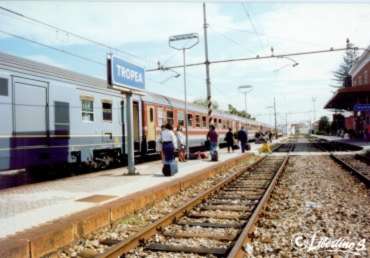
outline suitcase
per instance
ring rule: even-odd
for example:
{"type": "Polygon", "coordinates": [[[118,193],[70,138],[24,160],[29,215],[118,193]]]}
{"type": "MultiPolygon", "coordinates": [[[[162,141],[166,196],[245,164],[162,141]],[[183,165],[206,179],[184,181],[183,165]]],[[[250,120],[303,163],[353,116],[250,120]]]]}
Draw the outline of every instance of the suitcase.
{"type": "Polygon", "coordinates": [[[162,170],[162,174],[163,172],[164,176],[171,176],[177,173],[178,172],[178,168],[177,163],[178,162],[174,161],[168,164],[164,164],[162,170]]]}
{"type": "Polygon", "coordinates": [[[247,143],[245,147],[246,152],[247,151],[250,151],[251,149],[251,147],[249,143],[247,143]]]}
{"type": "Polygon", "coordinates": [[[218,151],[212,151],[211,154],[211,161],[218,161],[218,151]]]}
{"type": "Polygon", "coordinates": [[[236,144],[235,143],[232,147],[233,150],[238,150],[240,147],[236,144]]]}

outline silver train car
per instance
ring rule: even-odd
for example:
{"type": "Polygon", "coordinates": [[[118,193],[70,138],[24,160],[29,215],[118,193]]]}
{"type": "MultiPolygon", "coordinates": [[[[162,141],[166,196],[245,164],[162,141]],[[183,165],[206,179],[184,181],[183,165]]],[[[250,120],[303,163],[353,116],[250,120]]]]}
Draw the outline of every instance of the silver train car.
{"type": "MultiPolygon", "coordinates": [[[[48,166],[58,166],[62,164],[75,164],[102,168],[114,162],[120,163],[125,161],[125,124],[125,96],[115,90],[109,89],[106,81],[52,66],[2,53],[0,54],[0,171],[23,169],[48,166]]],[[[145,91],[145,95],[133,95],[133,117],[135,148],[136,155],[146,155],[157,152],[156,140],[159,134],[161,124],[170,123],[176,127],[184,125],[184,102],[176,99],[145,91]]],[[[188,104],[189,144],[192,148],[204,146],[205,138],[208,126],[206,119],[207,109],[193,104],[188,104]]],[[[256,130],[268,130],[268,125],[217,111],[213,117],[222,143],[223,135],[230,126],[235,132],[242,126],[248,128],[251,140],[256,130]]]]}

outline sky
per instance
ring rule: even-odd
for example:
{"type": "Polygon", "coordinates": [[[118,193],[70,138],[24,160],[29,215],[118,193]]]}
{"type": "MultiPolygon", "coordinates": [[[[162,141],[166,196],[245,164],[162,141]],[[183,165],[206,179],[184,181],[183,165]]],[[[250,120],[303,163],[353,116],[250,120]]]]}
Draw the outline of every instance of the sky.
{"type": "MultiPolygon", "coordinates": [[[[163,66],[182,65],[182,52],[168,47],[168,36],[187,33],[199,33],[200,43],[186,52],[187,63],[203,62],[205,57],[204,50],[203,17],[202,2],[194,1],[146,1],[142,2],[112,1],[10,1],[0,0],[0,6],[9,9],[121,50],[118,52],[75,37],[71,34],[55,30],[1,10],[0,11],[0,51],[101,78],[106,78],[105,64],[107,53],[112,52],[118,56],[148,69],[156,68],[158,60],[163,66]],[[30,39],[89,59],[89,61],[72,56],[14,37],[14,35],[30,39]]],[[[362,1],[298,1],[209,1],[207,7],[209,61],[233,58],[270,55],[273,47],[275,55],[296,52],[345,47],[347,38],[358,47],[367,47],[370,43],[370,2],[362,1]]],[[[237,88],[241,85],[252,85],[254,89],[248,94],[247,103],[248,112],[258,120],[269,123],[273,123],[272,106],[275,97],[278,115],[278,123],[293,122],[310,121],[313,117],[313,107],[315,102],[316,118],[332,114],[323,108],[334,92],[333,72],[341,64],[344,52],[330,53],[295,57],[291,60],[283,58],[214,64],[210,65],[212,99],[216,101],[222,109],[226,109],[229,103],[241,110],[245,108],[243,96],[237,88]],[[294,61],[300,64],[293,68],[294,61]]],[[[146,72],[146,90],[183,100],[183,77],[174,78],[174,73],[161,71],[146,72]]],[[[187,68],[188,99],[193,100],[206,97],[205,66],[187,68]]],[[[178,42],[180,47],[190,42],[178,42]]],[[[182,75],[182,69],[175,70],[182,75]]]]}

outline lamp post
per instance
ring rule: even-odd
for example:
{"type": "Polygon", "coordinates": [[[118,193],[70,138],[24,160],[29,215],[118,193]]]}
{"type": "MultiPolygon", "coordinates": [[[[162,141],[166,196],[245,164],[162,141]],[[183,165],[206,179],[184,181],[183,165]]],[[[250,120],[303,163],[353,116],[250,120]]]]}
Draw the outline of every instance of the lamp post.
{"type": "Polygon", "coordinates": [[[242,85],[238,87],[239,91],[244,94],[244,99],[245,109],[246,115],[248,114],[247,105],[247,94],[251,92],[253,90],[253,86],[249,85],[242,85]]]}
{"type": "Polygon", "coordinates": [[[186,156],[189,157],[189,148],[188,131],[188,127],[187,106],[187,96],[186,75],[186,49],[190,49],[199,43],[199,35],[196,33],[188,33],[190,34],[185,34],[170,36],[169,39],[169,47],[178,50],[182,50],[183,56],[183,67],[184,89],[184,116],[185,128],[186,148],[186,156]],[[184,40],[195,40],[195,42],[188,46],[184,45],[181,47],[177,47],[173,45],[170,44],[177,41],[182,41],[184,40]]]}
{"type": "Polygon", "coordinates": [[[265,108],[272,109],[273,109],[274,115],[274,124],[275,136],[277,139],[277,118],[276,105],[276,101],[274,96],[274,99],[273,106],[268,106],[265,108]]]}

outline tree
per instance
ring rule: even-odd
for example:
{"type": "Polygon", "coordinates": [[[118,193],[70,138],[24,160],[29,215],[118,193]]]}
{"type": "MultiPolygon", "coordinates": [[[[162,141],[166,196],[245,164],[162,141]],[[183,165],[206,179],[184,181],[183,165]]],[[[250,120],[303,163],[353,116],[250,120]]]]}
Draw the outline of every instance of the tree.
{"type": "MultiPolygon", "coordinates": [[[[192,102],[193,103],[207,108],[208,106],[208,101],[205,99],[197,99],[192,102]]],[[[212,101],[212,108],[213,110],[217,110],[219,109],[219,105],[216,101],[212,101]]]]}
{"type": "Polygon", "coordinates": [[[344,85],[345,79],[349,76],[349,72],[353,65],[357,60],[358,58],[358,54],[357,49],[354,49],[354,45],[347,40],[347,46],[348,50],[346,51],[344,56],[343,58],[343,62],[336,71],[332,72],[334,73],[334,78],[333,78],[337,85],[338,86],[343,87],[344,85]]]}
{"type": "Polygon", "coordinates": [[[330,125],[329,118],[326,116],[322,116],[319,121],[318,128],[320,134],[328,134],[330,130],[330,125]]]}
{"type": "Polygon", "coordinates": [[[242,117],[248,118],[249,119],[253,119],[253,120],[255,119],[250,117],[252,116],[250,114],[245,112],[246,111],[240,111],[236,109],[233,105],[229,104],[228,107],[228,112],[231,114],[236,115],[242,117]]]}

